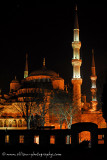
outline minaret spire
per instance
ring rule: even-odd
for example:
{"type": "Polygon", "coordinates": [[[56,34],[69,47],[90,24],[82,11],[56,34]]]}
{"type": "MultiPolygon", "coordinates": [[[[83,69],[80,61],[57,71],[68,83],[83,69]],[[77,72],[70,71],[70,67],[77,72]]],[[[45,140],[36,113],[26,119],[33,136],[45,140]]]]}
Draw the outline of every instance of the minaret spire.
{"type": "Polygon", "coordinates": [[[97,103],[96,91],[97,93],[96,82],[97,78],[96,73],[95,63],[94,56],[94,51],[92,48],[92,65],[91,69],[92,73],[90,78],[91,80],[91,89],[92,99],[91,103],[92,111],[96,111],[98,102],[97,103]]]}
{"type": "Polygon", "coordinates": [[[92,49],[92,67],[95,67],[95,63],[94,56],[94,49],[92,49]]]}
{"type": "Polygon", "coordinates": [[[25,69],[24,74],[24,78],[28,77],[28,53],[26,53],[26,58],[25,69]]]}
{"type": "Polygon", "coordinates": [[[94,58],[94,49],[92,49],[92,65],[91,70],[92,72],[92,76],[96,76],[95,61],[94,58]]]}
{"type": "Polygon", "coordinates": [[[77,8],[77,4],[75,7],[75,16],[74,25],[74,29],[79,29],[78,19],[77,8]]]}
{"type": "Polygon", "coordinates": [[[80,58],[80,53],[81,43],[79,39],[79,27],[78,20],[77,9],[77,5],[75,8],[75,16],[74,23],[74,27],[73,34],[74,32],[72,45],[73,51],[72,65],[73,67],[73,76],[72,80],[73,88],[73,98],[74,104],[76,101],[77,108],[78,106],[80,110],[81,108],[81,88],[82,80],[80,72],[80,68],[82,63],[82,60],[80,58]]]}
{"type": "Polygon", "coordinates": [[[43,59],[43,67],[45,67],[45,56],[43,59]]]}

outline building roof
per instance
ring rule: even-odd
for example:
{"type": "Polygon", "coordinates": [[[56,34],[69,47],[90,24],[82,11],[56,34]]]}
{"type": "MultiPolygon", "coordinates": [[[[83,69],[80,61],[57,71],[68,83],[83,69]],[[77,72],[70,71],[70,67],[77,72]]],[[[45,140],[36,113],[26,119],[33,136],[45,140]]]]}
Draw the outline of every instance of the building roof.
{"type": "Polygon", "coordinates": [[[16,78],[16,77],[15,75],[15,79],[12,80],[11,83],[19,83],[19,82],[16,78]]]}
{"type": "Polygon", "coordinates": [[[41,70],[36,70],[30,73],[29,76],[32,76],[43,75],[57,77],[59,77],[59,74],[51,70],[47,70],[46,68],[42,68],[41,70]]]}

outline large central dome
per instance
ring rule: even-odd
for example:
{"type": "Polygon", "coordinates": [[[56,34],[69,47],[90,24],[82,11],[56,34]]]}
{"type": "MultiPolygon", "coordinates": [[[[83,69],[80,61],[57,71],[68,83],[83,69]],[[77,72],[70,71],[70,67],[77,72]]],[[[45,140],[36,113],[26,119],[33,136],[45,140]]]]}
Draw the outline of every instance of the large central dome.
{"type": "Polygon", "coordinates": [[[58,77],[59,74],[58,74],[55,72],[51,70],[47,70],[46,68],[42,68],[41,70],[37,70],[30,73],[29,76],[34,76],[41,75],[45,75],[49,76],[58,77]]]}

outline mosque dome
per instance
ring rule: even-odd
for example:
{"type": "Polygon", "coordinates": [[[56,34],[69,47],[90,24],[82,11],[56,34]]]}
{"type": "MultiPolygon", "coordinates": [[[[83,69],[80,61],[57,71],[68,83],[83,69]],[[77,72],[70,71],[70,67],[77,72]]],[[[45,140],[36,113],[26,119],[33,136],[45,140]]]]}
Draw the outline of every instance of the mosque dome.
{"type": "Polygon", "coordinates": [[[51,70],[48,70],[45,65],[45,57],[43,60],[43,65],[42,69],[31,72],[32,73],[28,76],[34,76],[43,75],[47,76],[58,77],[59,74],[58,74],[55,72],[51,70]]]}
{"type": "Polygon", "coordinates": [[[57,77],[59,76],[59,74],[51,70],[48,70],[45,68],[46,69],[42,68],[44,69],[34,71],[29,74],[29,76],[33,76],[44,75],[48,76],[57,77]]]}
{"type": "Polygon", "coordinates": [[[16,77],[15,75],[15,79],[12,80],[11,83],[19,83],[19,82],[16,78],[16,77]]]}
{"type": "Polygon", "coordinates": [[[15,91],[20,88],[20,84],[18,80],[17,80],[15,75],[15,79],[12,80],[10,84],[10,92],[11,92],[15,91]]]}

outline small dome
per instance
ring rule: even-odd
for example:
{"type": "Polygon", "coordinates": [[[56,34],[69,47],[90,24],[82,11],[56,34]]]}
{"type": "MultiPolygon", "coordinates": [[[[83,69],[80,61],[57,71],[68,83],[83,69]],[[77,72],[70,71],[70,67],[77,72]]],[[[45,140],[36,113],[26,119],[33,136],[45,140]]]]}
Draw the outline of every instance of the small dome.
{"type": "Polygon", "coordinates": [[[34,76],[41,75],[45,75],[49,76],[58,77],[60,75],[55,72],[51,70],[43,69],[40,70],[38,70],[31,72],[32,73],[28,75],[30,76],[34,76]]]}
{"type": "Polygon", "coordinates": [[[19,82],[16,78],[16,77],[15,75],[15,79],[12,80],[11,83],[19,83],[19,82]]]}

